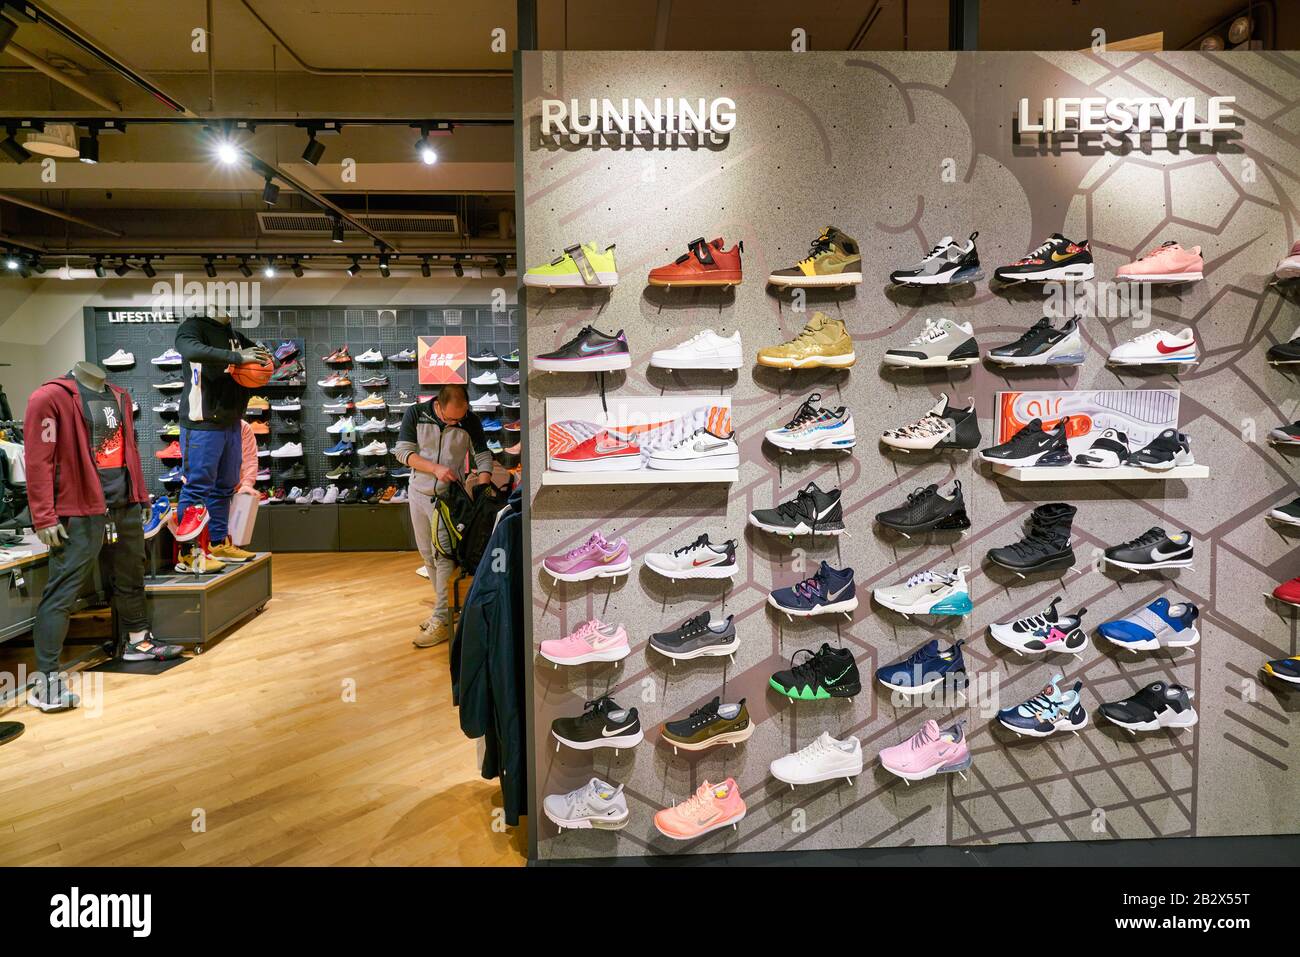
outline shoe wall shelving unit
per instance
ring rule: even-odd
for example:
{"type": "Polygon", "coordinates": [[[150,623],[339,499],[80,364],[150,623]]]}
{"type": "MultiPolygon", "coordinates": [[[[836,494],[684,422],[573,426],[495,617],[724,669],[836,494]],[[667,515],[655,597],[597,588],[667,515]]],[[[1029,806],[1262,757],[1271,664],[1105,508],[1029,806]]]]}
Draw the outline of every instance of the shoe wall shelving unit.
{"type": "MultiPolygon", "coordinates": [[[[731,484],[556,486],[545,459],[545,399],[598,396],[593,376],[528,376],[528,641],[533,853],[543,859],[1300,832],[1298,700],[1257,675],[1262,660],[1300,652],[1294,626],[1258,597],[1300,570],[1300,554],[1261,515],[1300,492],[1296,461],[1264,442],[1270,428],[1293,419],[1294,370],[1269,368],[1264,351],[1300,327],[1300,301],[1266,291],[1267,278],[1296,237],[1300,196],[1286,185],[1300,164],[1300,132],[1279,120],[1300,110],[1300,53],[1154,53],[592,52],[522,53],[517,115],[521,266],[545,263],[576,242],[617,243],[618,286],[525,296],[526,355],[553,350],[588,325],[629,338],[632,368],[606,377],[607,397],[660,398],[705,390],[729,395],[742,459],[731,484]],[[991,445],[997,391],[1178,389],[1178,428],[1190,435],[1197,466],[1165,472],[1056,469],[996,476],[974,453],[889,455],[877,447],[882,431],[919,420],[944,392],[960,407],[974,399],[985,446],[991,445]],[[955,290],[890,286],[889,272],[916,262],[944,237],[975,232],[984,274],[1019,259],[1053,233],[1092,241],[1097,276],[1082,324],[1082,366],[880,375],[882,356],[940,316],[972,324],[982,351],[1013,341],[1065,293],[1040,284],[999,288],[989,279],[955,290]],[[1240,120],[1228,148],[1119,149],[1015,137],[1021,97],[1037,119],[1045,96],[1194,96],[1201,116],[1209,96],[1236,96],[1240,120]],[[1057,672],[1080,682],[1091,722],[1077,734],[1008,742],[979,707],[905,706],[872,683],[872,671],[933,639],[960,639],[972,674],[1006,706],[1029,699],[1057,672]],[[1064,610],[1087,606],[1086,627],[1131,614],[1162,596],[1199,605],[1202,642],[1171,653],[1018,656],[990,641],[986,625],[1039,613],[1059,594],[1064,610]],[[547,143],[537,133],[543,99],[649,100],[667,95],[735,100],[735,128],[703,145],[547,143]],[[1075,504],[1073,569],[1023,577],[988,567],[987,550],[1017,541],[1034,506],[1059,501],[1075,504]],[[964,716],[975,758],[970,771],[904,784],[879,768],[876,756],[933,718],[944,726],[964,716]],[[1134,318],[1112,308],[1114,271],[1167,238],[1202,247],[1209,270],[1197,284],[1140,289],[1151,314],[1134,318]],[[876,609],[871,588],[968,564],[974,612],[942,627],[876,609]],[[865,687],[854,699],[791,702],[768,687],[768,676],[823,641],[852,649],[865,687]],[[1201,722],[1191,731],[1131,735],[1098,719],[1097,707],[1159,679],[1192,687],[1201,722]],[[814,310],[845,321],[858,361],[848,370],[786,372],[754,366],[756,350],[794,337],[814,310]],[[550,723],[604,694],[639,710],[646,740],[622,752],[556,750],[550,723]],[[765,277],[807,256],[810,240],[833,224],[861,245],[864,282],[854,288],[775,292],[765,277]],[[785,424],[810,393],[853,412],[858,443],[851,454],[782,455],[764,444],[763,431],[785,424]],[[959,535],[887,536],[875,530],[875,513],[901,504],[912,489],[960,479],[972,527],[959,535]],[[847,536],[788,539],[747,527],[748,512],[789,500],[808,482],[841,489],[847,536]],[[859,605],[853,616],[789,621],[766,605],[769,592],[804,579],[821,560],[855,568],[859,605]],[[746,701],[756,727],[740,746],[676,755],[658,740],[658,727],[718,697],[746,701]],[[744,242],[744,283],[729,290],[648,287],[647,271],[676,259],[696,236],[744,242]],[[652,814],[732,776],[749,808],[740,826],[681,843],[659,835],[652,814]],[[790,789],[769,776],[770,761],[813,742],[822,731],[861,739],[867,770],[859,777],[790,789]],[[1151,576],[1107,575],[1089,558],[1156,525],[1195,536],[1194,567],[1151,576]],[[624,831],[557,829],[540,811],[541,798],[583,786],[594,776],[623,785],[632,819],[624,831]],[[668,582],[644,569],[644,554],[683,546],[702,533],[740,542],[736,580],[668,582]],[[556,586],[539,568],[543,557],[577,547],[595,531],[630,541],[634,568],[625,578],[556,586]],[[740,647],[727,657],[671,664],[647,648],[647,637],[705,611],[735,618],[740,647]],[[539,641],[563,636],[593,617],[627,626],[632,652],[619,663],[554,668],[536,654],[539,641]],[[1112,347],[1153,329],[1195,328],[1204,360],[1194,369],[1110,370],[1105,362],[1112,347]],[[735,374],[649,370],[649,355],[707,329],[741,333],[745,366],[735,374]],[[1265,175],[1243,184],[1240,156],[1249,154],[1265,175]]],[[[1055,420],[1060,406],[1030,413],[1055,420]]]]}
{"type": "Polygon", "coordinates": [[[998,465],[994,464],[990,467],[997,477],[1016,482],[1036,483],[1091,482],[1140,482],[1202,479],[1209,478],[1210,472],[1208,466],[1199,464],[1179,466],[1163,471],[1152,470],[1130,466],[1122,466],[1106,469],[1081,466],[1047,467],[1022,467],[998,465]]]}
{"type": "Polygon", "coordinates": [[[541,484],[545,486],[604,486],[687,485],[723,483],[735,483],[739,477],[739,469],[703,470],[659,470],[642,469],[628,472],[595,472],[581,473],[547,470],[542,473],[541,484]]]}

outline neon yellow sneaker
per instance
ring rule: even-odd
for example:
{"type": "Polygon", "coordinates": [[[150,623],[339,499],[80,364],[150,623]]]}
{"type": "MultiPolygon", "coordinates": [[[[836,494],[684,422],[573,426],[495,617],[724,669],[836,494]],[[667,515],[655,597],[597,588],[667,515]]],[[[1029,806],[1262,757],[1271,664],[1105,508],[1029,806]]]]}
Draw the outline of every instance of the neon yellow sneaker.
{"type": "Polygon", "coordinates": [[[781,287],[840,287],[852,284],[861,284],[863,280],[859,244],[834,226],[825,228],[812,243],[808,256],[792,267],[774,271],[769,277],[769,284],[781,287]]]}
{"type": "Polygon", "coordinates": [[[583,243],[566,248],[561,256],[544,265],[529,268],[524,275],[524,285],[550,288],[587,287],[611,287],[619,283],[613,244],[601,251],[595,243],[583,243]]]}
{"type": "Polygon", "coordinates": [[[781,344],[761,349],[757,356],[757,364],[765,366],[788,369],[821,367],[842,368],[852,366],[856,360],[853,343],[841,320],[831,318],[817,311],[810,317],[802,331],[794,338],[781,344]]]}

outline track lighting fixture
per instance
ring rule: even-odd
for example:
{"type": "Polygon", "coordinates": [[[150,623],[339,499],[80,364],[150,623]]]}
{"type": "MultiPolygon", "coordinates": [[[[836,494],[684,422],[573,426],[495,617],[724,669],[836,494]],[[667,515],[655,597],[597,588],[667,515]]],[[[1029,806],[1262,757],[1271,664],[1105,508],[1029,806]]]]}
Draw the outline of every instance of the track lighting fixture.
{"type": "Polygon", "coordinates": [[[342,219],[337,216],[332,217],[331,239],[333,243],[340,244],[344,241],[344,225],[342,219]]]}
{"type": "Polygon", "coordinates": [[[351,265],[346,270],[349,276],[354,277],[358,275],[361,271],[361,267],[359,263],[359,256],[353,256],[351,265]]]}
{"type": "Polygon", "coordinates": [[[210,278],[214,278],[218,275],[213,257],[205,257],[204,264],[204,268],[206,275],[210,278]]]}
{"type": "Polygon", "coordinates": [[[316,139],[316,135],[314,130],[309,130],[309,137],[308,142],[302,154],[302,159],[312,166],[317,166],[325,151],[325,145],[316,139]]]}
{"type": "Polygon", "coordinates": [[[124,277],[129,273],[131,268],[126,258],[123,257],[118,266],[114,268],[114,274],[120,278],[124,277]]]}
{"type": "Polygon", "coordinates": [[[99,163],[99,147],[98,130],[91,128],[88,136],[80,137],[78,142],[79,162],[93,165],[99,163]]]}
{"type": "Polygon", "coordinates": [[[270,206],[275,206],[277,202],[280,191],[280,187],[268,176],[265,180],[262,195],[262,199],[265,205],[270,206]]]}
{"type": "Polygon", "coordinates": [[[274,278],[276,275],[275,261],[273,256],[267,256],[263,270],[263,275],[267,278],[274,278]]]}
{"type": "Polygon", "coordinates": [[[298,260],[294,259],[291,266],[291,271],[296,278],[302,278],[304,274],[303,268],[298,260]]]}
{"type": "Polygon", "coordinates": [[[95,256],[94,261],[93,268],[95,276],[98,278],[105,278],[106,274],[102,256],[95,256]]]}
{"type": "Polygon", "coordinates": [[[503,258],[497,258],[495,261],[495,266],[496,272],[499,277],[504,277],[506,273],[505,264],[503,258]]]}
{"type": "Polygon", "coordinates": [[[12,253],[6,255],[4,263],[6,269],[10,271],[18,271],[21,266],[21,261],[17,255],[12,253]]]}
{"type": "Polygon", "coordinates": [[[247,278],[251,277],[252,271],[248,264],[247,257],[241,257],[240,262],[237,268],[241,275],[247,278]]]}
{"type": "Polygon", "coordinates": [[[421,257],[421,275],[425,278],[430,278],[431,272],[430,257],[426,255],[421,257]]]}
{"type": "Polygon", "coordinates": [[[455,258],[453,265],[453,271],[456,277],[460,278],[464,276],[464,270],[459,258],[455,258]]]}
{"type": "Polygon", "coordinates": [[[389,256],[386,254],[381,254],[378,258],[378,265],[379,271],[384,278],[388,278],[390,275],[390,265],[389,256]]]}
{"type": "Polygon", "coordinates": [[[220,139],[216,146],[216,156],[221,163],[228,166],[234,165],[239,160],[241,151],[234,143],[226,139],[220,139]]]}
{"type": "Polygon", "coordinates": [[[151,261],[151,257],[145,257],[141,269],[147,278],[154,278],[156,275],[156,271],[152,265],[151,261]]]}

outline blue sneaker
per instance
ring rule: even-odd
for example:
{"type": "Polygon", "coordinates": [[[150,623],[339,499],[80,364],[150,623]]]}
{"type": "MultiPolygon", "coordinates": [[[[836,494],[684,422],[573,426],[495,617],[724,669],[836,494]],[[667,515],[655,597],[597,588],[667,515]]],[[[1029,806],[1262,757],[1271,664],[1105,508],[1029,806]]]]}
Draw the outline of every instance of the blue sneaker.
{"type": "Polygon", "coordinates": [[[1137,651],[1190,647],[1199,643],[1200,635],[1194,624],[1199,615],[1198,607],[1189,601],[1172,604],[1163,597],[1126,618],[1102,623],[1098,627],[1099,633],[1118,646],[1137,651]]]}
{"type": "Polygon", "coordinates": [[[769,596],[769,604],[786,613],[788,617],[852,612],[858,605],[855,588],[854,573],[851,568],[835,569],[823,560],[818,570],[813,576],[793,586],[774,590],[769,596]]]}
{"type": "Polygon", "coordinates": [[[1082,682],[1076,681],[1072,689],[1062,692],[1058,686],[1064,677],[1058,673],[1041,692],[1018,705],[998,712],[997,719],[1004,726],[1020,735],[1028,735],[1034,737],[1047,737],[1059,730],[1068,730],[1076,733],[1087,724],[1088,716],[1080,698],[1082,682]]]}
{"type": "Polygon", "coordinates": [[[940,651],[939,640],[931,640],[901,661],[881,667],[876,673],[876,679],[883,685],[891,690],[907,694],[918,694],[929,690],[939,684],[951,680],[956,688],[966,685],[967,677],[961,647],[965,640],[959,640],[945,651],[940,651]]]}
{"type": "Polygon", "coordinates": [[[180,464],[173,467],[159,477],[159,481],[163,484],[176,484],[182,482],[182,470],[180,464]]]}
{"type": "Polygon", "coordinates": [[[499,419],[489,417],[481,420],[481,425],[484,431],[490,432],[499,431],[502,429],[502,424],[499,419]]]}
{"type": "Polygon", "coordinates": [[[146,540],[153,538],[158,532],[172,511],[172,504],[167,496],[159,496],[154,499],[148,515],[143,524],[143,533],[146,540]]]}
{"type": "Polygon", "coordinates": [[[277,363],[282,363],[292,358],[297,355],[299,350],[297,344],[291,340],[285,340],[280,343],[274,351],[274,357],[277,363]]]}
{"type": "Polygon", "coordinates": [[[333,446],[323,451],[323,455],[334,457],[352,454],[353,448],[353,443],[341,439],[333,446]]]}

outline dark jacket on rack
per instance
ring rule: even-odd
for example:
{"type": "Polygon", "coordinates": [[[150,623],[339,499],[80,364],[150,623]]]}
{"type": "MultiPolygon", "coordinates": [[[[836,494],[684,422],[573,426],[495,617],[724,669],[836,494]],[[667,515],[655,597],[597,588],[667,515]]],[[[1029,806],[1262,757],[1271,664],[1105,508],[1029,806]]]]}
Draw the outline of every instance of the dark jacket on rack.
{"type": "MultiPolygon", "coordinates": [[[[92,453],[92,442],[76,379],[70,374],[46,382],[31,395],[27,405],[24,424],[24,457],[27,476],[27,493],[34,528],[43,528],[56,524],[60,518],[105,514],[106,505],[98,471],[92,453]]],[[[105,387],[116,398],[121,414],[124,464],[127,472],[130,501],[141,504],[148,503],[147,489],[139,456],[132,412],[133,402],[131,395],[119,386],[109,383],[105,387]]]]}
{"type": "Polygon", "coordinates": [[[527,811],[527,765],[524,685],[523,610],[522,497],[516,489],[497,523],[476,573],[457,626],[450,653],[454,704],[460,708],[460,725],[468,738],[486,738],[482,777],[500,779],[506,823],[514,827],[527,811]],[[493,567],[497,555],[504,556],[504,571],[495,571],[493,567]]]}
{"type": "Polygon", "coordinates": [[[237,350],[253,346],[252,342],[229,323],[223,323],[205,316],[187,318],[178,329],[174,346],[184,360],[183,369],[185,388],[181,399],[180,424],[185,427],[202,430],[222,430],[236,424],[244,414],[251,392],[232,378],[226,371],[227,367],[241,361],[237,350]]]}

